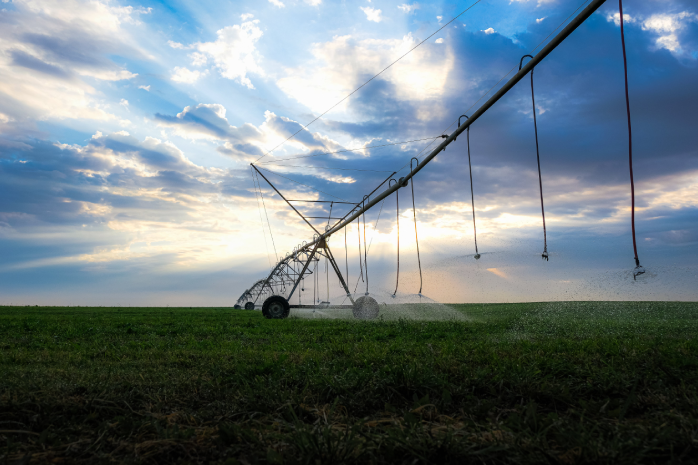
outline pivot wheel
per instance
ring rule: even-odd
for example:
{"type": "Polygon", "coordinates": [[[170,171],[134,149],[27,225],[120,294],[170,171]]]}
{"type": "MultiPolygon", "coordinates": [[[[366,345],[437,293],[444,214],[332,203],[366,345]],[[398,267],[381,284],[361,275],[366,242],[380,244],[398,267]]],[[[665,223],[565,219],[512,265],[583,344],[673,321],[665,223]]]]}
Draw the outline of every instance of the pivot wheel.
{"type": "Polygon", "coordinates": [[[379,313],[379,305],[375,299],[369,296],[362,296],[356,300],[353,309],[353,315],[356,319],[367,320],[375,319],[379,313]]]}
{"type": "Polygon", "coordinates": [[[265,317],[269,319],[282,319],[287,318],[290,312],[290,306],[287,300],[283,296],[275,295],[265,299],[262,308],[262,312],[265,317]]]}
{"type": "Polygon", "coordinates": [[[255,309],[255,305],[254,302],[247,302],[244,307],[247,310],[253,310],[255,309]]]}
{"type": "Polygon", "coordinates": [[[241,306],[237,304],[235,304],[234,307],[234,309],[241,309],[241,306]]]}

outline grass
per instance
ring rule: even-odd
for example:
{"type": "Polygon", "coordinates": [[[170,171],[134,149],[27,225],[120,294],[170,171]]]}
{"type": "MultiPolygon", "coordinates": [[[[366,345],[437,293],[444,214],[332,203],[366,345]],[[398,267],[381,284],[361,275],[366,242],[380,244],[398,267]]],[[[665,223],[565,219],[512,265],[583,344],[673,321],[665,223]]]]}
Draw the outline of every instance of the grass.
{"type": "Polygon", "coordinates": [[[698,449],[698,303],[573,303],[455,305],[472,319],[465,322],[306,320],[266,320],[257,312],[229,309],[0,307],[0,463],[371,463],[695,463],[698,449]]]}

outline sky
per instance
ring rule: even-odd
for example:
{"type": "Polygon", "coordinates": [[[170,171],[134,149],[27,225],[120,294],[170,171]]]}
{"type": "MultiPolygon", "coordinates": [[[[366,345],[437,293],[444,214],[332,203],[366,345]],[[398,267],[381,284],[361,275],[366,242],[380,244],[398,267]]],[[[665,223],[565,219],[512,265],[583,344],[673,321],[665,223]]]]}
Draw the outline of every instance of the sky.
{"type": "MultiPolygon", "coordinates": [[[[442,135],[452,133],[462,114],[471,114],[512,75],[524,54],[536,54],[581,5],[583,0],[495,0],[442,2],[290,0],[212,1],[0,0],[0,305],[87,305],[232,306],[240,294],[297,245],[312,240],[313,232],[263,180],[252,178],[251,162],[290,199],[358,202],[396,170],[396,178],[408,172],[410,159],[427,155],[442,135]],[[425,42],[352,95],[353,91],[426,38],[425,42]]],[[[565,300],[698,300],[698,6],[690,0],[627,0],[624,5],[636,196],[636,225],[639,256],[648,273],[633,281],[627,124],[618,2],[608,1],[537,67],[533,75],[550,261],[542,261],[543,238],[530,81],[527,77],[470,127],[470,143],[478,245],[483,258],[475,260],[466,137],[461,136],[414,178],[414,212],[410,188],[399,190],[400,272],[398,295],[413,296],[420,286],[414,223],[416,217],[424,295],[441,302],[499,302],[565,300]]],[[[370,292],[389,300],[395,286],[398,215],[395,194],[366,214],[370,292]]],[[[355,223],[333,237],[329,240],[341,268],[348,268],[350,285],[361,294],[366,284],[359,281],[358,231],[355,223]]],[[[294,203],[307,216],[330,216],[330,203],[294,203]]],[[[344,216],[347,204],[332,204],[332,216],[344,216]]],[[[342,294],[333,276],[330,296],[342,294]]],[[[323,262],[315,276],[326,279],[323,262]]],[[[311,220],[322,229],[327,220],[311,220]]]]}

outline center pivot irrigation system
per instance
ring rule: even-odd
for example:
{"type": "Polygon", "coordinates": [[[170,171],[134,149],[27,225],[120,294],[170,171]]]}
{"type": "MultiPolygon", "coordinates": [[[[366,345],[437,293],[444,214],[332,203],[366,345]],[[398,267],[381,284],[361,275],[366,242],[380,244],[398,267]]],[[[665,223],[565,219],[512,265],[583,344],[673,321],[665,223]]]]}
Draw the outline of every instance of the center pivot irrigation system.
{"type": "MultiPolygon", "coordinates": [[[[288,317],[291,308],[317,308],[316,301],[311,305],[301,305],[300,297],[305,277],[317,273],[317,264],[323,256],[334,271],[351,304],[332,307],[352,309],[354,317],[361,319],[373,319],[379,315],[379,303],[368,294],[368,283],[365,295],[355,300],[329,246],[331,236],[345,228],[355,220],[364,218],[364,263],[361,276],[369,277],[366,262],[367,254],[365,238],[365,213],[392,194],[409,185],[412,189],[413,207],[414,212],[414,191],[412,178],[461,134],[469,130],[470,126],[527,75],[531,72],[531,85],[541,201],[541,207],[543,215],[544,243],[543,259],[548,260],[542,185],[534,98],[533,93],[533,69],[602,5],[607,0],[594,0],[583,10],[535,56],[526,55],[520,60],[518,72],[478,109],[469,116],[461,115],[457,129],[449,135],[442,135],[443,141],[420,162],[416,157],[411,160],[409,173],[397,180],[393,179],[395,171],[371,192],[356,203],[318,200],[289,200],[273,185],[254,163],[251,164],[255,174],[262,177],[271,187],[315,233],[311,242],[304,242],[277,262],[267,277],[256,282],[240,296],[234,307],[251,310],[261,303],[264,317],[278,319],[288,317]],[[307,220],[315,218],[301,214],[292,202],[325,202],[331,204],[329,216],[324,217],[329,222],[321,232],[307,220]],[[350,210],[343,217],[331,217],[332,208],[336,205],[349,205],[350,210]],[[299,289],[299,303],[295,305],[290,304],[291,298],[299,289]],[[372,197],[387,181],[388,188],[372,197]],[[523,64],[524,58],[531,58],[527,63],[523,64]],[[329,220],[337,220],[332,226],[329,220]],[[466,118],[464,123],[460,124],[462,118],[466,118]],[[416,166],[411,165],[416,160],[416,166]]],[[[632,170],[632,143],[630,137],[630,171],[632,206],[632,229],[636,268],[633,274],[634,278],[644,273],[637,254],[634,223],[634,190],[632,170]]],[[[627,87],[627,68],[623,30],[623,17],[621,0],[619,0],[621,31],[624,58],[629,137],[630,133],[630,114],[627,87]]],[[[471,192],[473,204],[473,222],[475,222],[474,197],[472,190],[472,174],[471,170],[471,192]]],[[[480,259],[475,235],[475,259],[480,259]]],[[[420,261],[420,287],[419,294],[421,297],[421,265],[420,261]]],[[[330,302],[322,302],[321,306],[328,307],[330,302]]],[[[468,155],[470,163],[469,136],[468,138],[468,155]]],[[[419,247],[417,241],[417,252],[419,260],[419,247]]],[[[399,270],[399,252],[398,248],[398,274],[399,270]]],[[[415,235],[416,231],[416,217],[415,213],[415,235]]]]}

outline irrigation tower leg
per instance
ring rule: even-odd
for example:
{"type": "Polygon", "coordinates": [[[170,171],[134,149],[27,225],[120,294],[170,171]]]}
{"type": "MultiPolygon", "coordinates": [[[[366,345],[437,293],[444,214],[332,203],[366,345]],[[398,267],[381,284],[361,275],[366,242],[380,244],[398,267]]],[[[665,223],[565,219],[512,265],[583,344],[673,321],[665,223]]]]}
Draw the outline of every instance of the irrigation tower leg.
{"type": "Polygon", "coordinates": [[[327,253],[327,257],[329,260],[337,275],[339,280],[352,304],[353,305],[355,303],[349,290],[347,285],[344,280],[342,274],[337,265],[333,255],[325,240],[325,249],[327,253]]]}
{"type": "Polygon", "coordinates": [[[309,265],[312,261],[319,246],[321,242],[317,242],[314,247],[312,251],[309,255],[307,260],[294,285],[288,297],[289,302],[296,289],[300,283],[309,265]]]}

